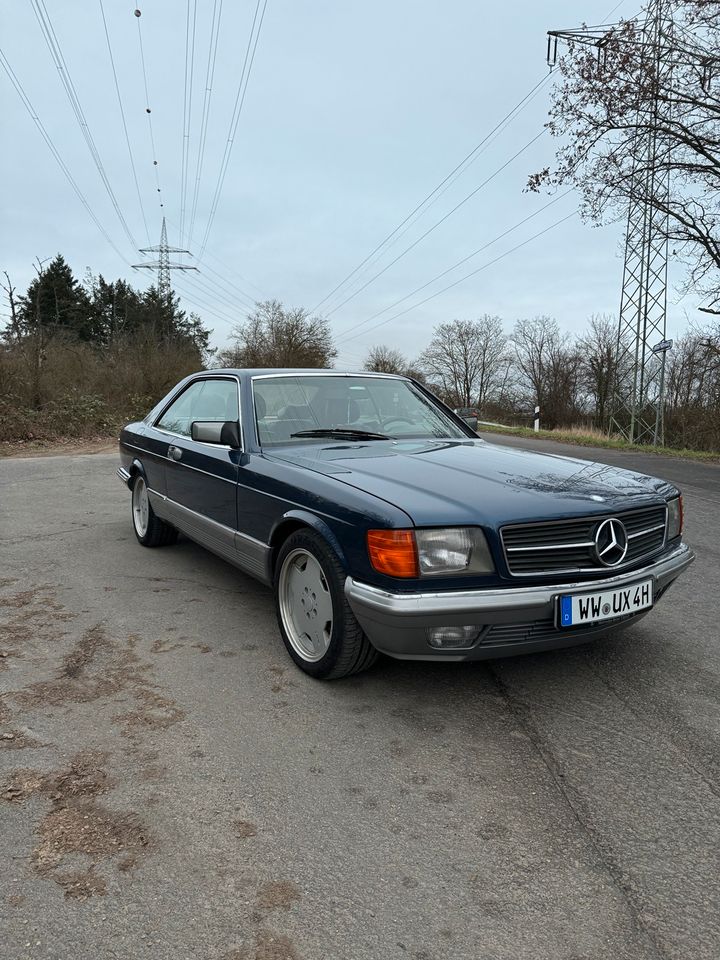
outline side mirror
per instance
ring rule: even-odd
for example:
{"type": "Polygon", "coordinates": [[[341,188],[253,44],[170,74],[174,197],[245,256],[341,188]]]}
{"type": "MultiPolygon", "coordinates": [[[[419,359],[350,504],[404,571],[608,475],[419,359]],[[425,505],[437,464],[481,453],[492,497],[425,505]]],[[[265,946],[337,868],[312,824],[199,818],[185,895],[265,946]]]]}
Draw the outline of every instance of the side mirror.
{"type": "Polygon", "coordinates": [[[239,423],[235,421],[194,421],[191,425],[191,437],[193,441],[226,445],[234,449],[240,449],[240,438],[239,423]]]}

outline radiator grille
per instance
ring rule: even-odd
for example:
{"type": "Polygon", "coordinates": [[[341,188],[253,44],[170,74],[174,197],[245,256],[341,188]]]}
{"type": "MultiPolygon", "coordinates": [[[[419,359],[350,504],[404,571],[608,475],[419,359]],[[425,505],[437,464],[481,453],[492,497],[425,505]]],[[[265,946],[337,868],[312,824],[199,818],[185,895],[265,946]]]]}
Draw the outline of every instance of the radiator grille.
{"type": "Polygon", "coordinates": [[[539,522],[508,526],[501,529],[501,536],[509,573],[519,576],[561,572],[571,573],[614,569],[621,569],[654,553],[664,545],[667,507],[660,505],[600,516],[557,521],[539,522]],[[618,517],[625,526],[628,537],[628,548],[623,564],[609,568],[599,562],[594,552],[594,538],[598,525],[610,516],[618,517]]]}

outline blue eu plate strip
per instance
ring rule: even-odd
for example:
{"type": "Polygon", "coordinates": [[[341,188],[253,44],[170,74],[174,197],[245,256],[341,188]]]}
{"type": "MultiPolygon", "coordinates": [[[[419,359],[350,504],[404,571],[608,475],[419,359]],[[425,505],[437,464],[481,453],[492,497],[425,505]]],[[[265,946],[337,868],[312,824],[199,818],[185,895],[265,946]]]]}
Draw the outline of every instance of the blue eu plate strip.
{"type": "Polygon", "coordinates": [[[561,596],[561,623],[563,626],[572,624],[572,598],[569,596],[561,596]]]}

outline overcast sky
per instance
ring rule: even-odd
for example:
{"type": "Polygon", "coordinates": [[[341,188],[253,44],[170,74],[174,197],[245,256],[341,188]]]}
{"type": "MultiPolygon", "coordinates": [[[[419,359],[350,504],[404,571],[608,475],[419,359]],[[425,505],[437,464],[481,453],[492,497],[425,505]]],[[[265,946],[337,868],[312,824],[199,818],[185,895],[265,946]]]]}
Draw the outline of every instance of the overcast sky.
{"type": "MultiPolygon", "coordinates": [[[[272,298],[312,309],[394,229],[545,75],[545,30],[605,21],[614,0],[483,3],[472,0],[315,0],[269,0],[221,198],[199,274],[174,275],[186,307],[201,314],[221,346],[250,298],[272,298]]],[[[622,225],[593,229],[573,217],[451,289],[379,327],[373,327],[516,246],[575,210],[575,196],[563,199],[395,309],[385,309],[539,209],[549,200],[522,192],[527,176],[552,161],[554,144],[545,133],[428,236],[341,308],[332,309],[389,263],[540,132],[547,114],[552,77],[424,215],[371,267],[321,305],[330,318],[339,350],[339,365],[359,366],[370,344],[387,343],[414,357],[425,346],[436,322],[498,313],[510,329],[515,318],[549,312],[568,330],[579,331],[591,313],[617,313],[622,263],[622,225]]],[[[87,269],[145,287],[152,278],[127,266],[143,260],[127,238],[96,169],[29,1],[2,10],[1,47],[61,156],[122,257],[109,245],[68,183],[4,72],[0,71],[3,127],[0,264],[21,291],[32,277],[32,261],[62,252],[80,278],[87,269]]],[[[151,149],[138,39],[138,25],[131,2],[103,1],[151,243],[158,243],[162,211],[168,216],[170,244],[180,245],[186,28],[186,4],[180,0],[149,0],[140,7],[155,150],[151,149]],[[157,159],[164,210],[160,209],[152,159],[157,159]]],[[[138,246],[148,244],[124,135],[98,0],[44,0],[64,58],[114,194],[138,246]]],[[[229,129],[256,0],[224,0],[197,213],[190,249],[199,254],[229,129]]],[[[214,0],[197,0],[194,80],[189,123],[186,226],[190,220],[214,0]]],[[[668,333],[677,334],[694,304],[671,295],[668,333]]],[[[639,1],[623,0],[611,19],[637,14],[639,1]]]]}

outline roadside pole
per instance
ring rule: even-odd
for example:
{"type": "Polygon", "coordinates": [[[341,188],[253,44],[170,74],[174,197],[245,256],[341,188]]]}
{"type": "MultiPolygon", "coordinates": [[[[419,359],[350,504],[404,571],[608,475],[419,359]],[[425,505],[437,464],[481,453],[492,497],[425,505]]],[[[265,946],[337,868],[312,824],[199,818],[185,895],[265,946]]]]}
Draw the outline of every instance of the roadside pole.
{"type": "Polygon", "coordinates": [[[656,416],[653,442],[653,446],[664,445],[664,416],[665,394],[665,372],[667,352],[673,347],[673,340],[663,340],[651,349],[654,354],[661,354],[661,363],[659,387],[659,396],[656,408],[656,416]]]}
{"type": "Polygon", "coordinates": [[[540,426],[540,408],[537,404],[534,409],[534,431],[538,433],[540,426]]]}

